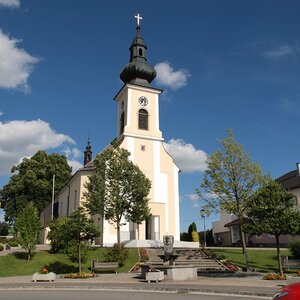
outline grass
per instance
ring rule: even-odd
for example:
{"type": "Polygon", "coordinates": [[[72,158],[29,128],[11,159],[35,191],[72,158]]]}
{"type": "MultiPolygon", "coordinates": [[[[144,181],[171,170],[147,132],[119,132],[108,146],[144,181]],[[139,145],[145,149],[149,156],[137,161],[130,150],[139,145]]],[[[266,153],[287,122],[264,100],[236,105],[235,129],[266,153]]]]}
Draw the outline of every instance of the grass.
{"type": "MultiPolygon", "coordinates": [[[[278,266],[277,259],[276,250],[260,250],[248,249],[248,253],[251,267],[256,269],[256,271],[261,272],[278,272],[278,266]]],[[[213,249],[213,252],[219,257],[224,257],[234,264],[242,268],[246,266],[245,265],[244,255],[241,248],[233,249],[228,249],[222,248],[220,249],[213,249]]],[[[288,249],[281,249],[281,256],[286,256],[290,254],[288,249]]]]}
{"type": "MultiPolygon", "coordinates": [[[[61,254],[51,254],[47,251],[41,251],[36,253],[31,261],[27,262],[27,257],[25,253],[16,253],[0,257],[0,277],[7,276],[30,275],[41,270],[44,265],[50,271],[60,274],[64,274],[76,272],[78,271],[78,266],[76,262],[71,262],[67,255],[61,254]]],[[[248,251],[250,262],[250,266],[260,272],[268,273],[271,272],[278,272],[276,250],[258,250],[248,249],[248,251]]],[[[245,267],[244,257],[241,248],[233,249],[219,248],[212,251],[219,257],[224,257],[236,265],[242,268],[245,267]]],[[[90,263],[93,258],[103,261],[105,252],[108,250],[104,248],[97,248],[88,250],[86,262],[83,265],[83,272],[90,272],[90,263]]],[[[127,272],[138,260],[138,253],[137,249],[129,249],[129,256],[123,266],[118,269],[118,272],[127,272]]],[[[283,249],[280,255],[290,255],[289,250],[283,249]]]]}
{"type": "MultiPolygon", "coordinates": [[[[69,273],[78,272],[78,264],[71,262],[67,255],[61,254],[51,254],[47,251],[40,251],[35,254],[32,260],[28,262],[26,254],[20,252],[0,257],[0,277],[7,276],[30,275],[36,272],[39,272],[44,265],[48,270],[57,274],[64,274],[69,273]]],[[[91,259],[95,258],[102,262],[104,254],[107,250],[104,248],[99,248],[97,249],[92,249],[88,250],[86,262],[83,265],[83,272],[90,272],[91,259]]],[[[123,266],[118,269],[118,272],[125,272],[129,271],[132,266],[138,261],[138,253],[137,249],[129,249],[129,256],[123,266]]]]}

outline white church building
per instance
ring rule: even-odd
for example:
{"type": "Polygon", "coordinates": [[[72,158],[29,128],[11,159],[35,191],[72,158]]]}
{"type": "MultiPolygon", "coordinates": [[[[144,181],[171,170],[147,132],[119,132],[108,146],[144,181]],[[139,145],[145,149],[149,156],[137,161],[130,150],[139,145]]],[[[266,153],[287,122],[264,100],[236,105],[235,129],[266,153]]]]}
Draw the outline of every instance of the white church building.
{"type": "MultiPolygon", "coordinates": [[[[163,90],[152,87],[151,83],[156,76],[156,71],[147,61],[147,48],[141,35],[138,15],[138,22],[134,39],[130,47],[130,61],[121,72],[120,77],[124,84],[114,98],[116,104],[117,130],[115,141],[119,143],[121,147],[127,149],[131,154],[131,159],[143,172],[150,180],[152,185],[149,196],[149,205],[151,213],[151,218],[141,224],[126,222],[121,228],[121,241],[138,240],[161,240],[165,234],[174,235],[175,240],[180,241],[179,191],[178,180],[179,170],[169,153],[165,149],[163,145],[163,136],[160,129],[159,114],[159,97],[163,90]]],[[[60,218],[68,215],[81,206],[84,201],[85,184],[89,179],[89,175],[96,171],[93,163],[90,143],[88,142],[85,153],[83,167],[76,172],[59,193],[54,202],[54,216],[60,218]]],[[[117,241],[117,231],[113,223],[96,216],[95,220],[99,223],[103,235],[96,243],[110,245],[117,241]]],[[[44,226],[43,239],[46,243],[48,228],[51,218],[51,204],[41,215],[44,226]]]]}

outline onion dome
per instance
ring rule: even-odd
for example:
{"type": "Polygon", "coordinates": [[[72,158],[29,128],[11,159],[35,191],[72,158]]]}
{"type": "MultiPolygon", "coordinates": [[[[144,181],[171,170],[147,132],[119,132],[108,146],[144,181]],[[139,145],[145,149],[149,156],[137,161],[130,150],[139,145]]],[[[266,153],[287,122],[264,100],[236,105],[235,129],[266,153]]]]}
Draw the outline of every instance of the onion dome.
{"type": "Polygon", "coordinates": [[[88,138],[87,147],[86,145],[86,150],[84,152],[84,166],[89,163],[92,159],[92,153],[91,148],[90,141],[88,138]]]}
{"type": "Polygon", "coordinates": [[[146,55],[147,47],[145,44],[140,32],[140,27],[139,24],[136,28],[136,35],[129,50],[130,50],[130,61],[124,68],[120,75],[121,80],[125,83],[131,83],[144,86],[149,86],[156,76],[156,72],[152,65],[147,64],[147,59],[146,55]]]}

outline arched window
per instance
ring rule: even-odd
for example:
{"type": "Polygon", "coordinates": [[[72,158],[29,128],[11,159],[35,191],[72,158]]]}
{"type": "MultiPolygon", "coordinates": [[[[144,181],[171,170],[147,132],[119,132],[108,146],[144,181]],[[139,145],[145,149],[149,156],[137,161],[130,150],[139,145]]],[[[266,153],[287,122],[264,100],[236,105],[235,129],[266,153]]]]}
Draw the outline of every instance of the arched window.
{"type": "Polygon", "coordinates": [[[143,56],[143,51],[141,47],[139,50],[139,56],[143,56]]]}
{"type": "Polygon", "coordinates": [[[122,134],[124,132],[125,118],[124,112],[122,112],[120,120],[120,134],[122,134]]]}
{"type": "Polygon", "coordinates": [[[144,109],[140,109],[138,113],[138,127],[139,129],[148,130],[148,112],[144,109]]]}

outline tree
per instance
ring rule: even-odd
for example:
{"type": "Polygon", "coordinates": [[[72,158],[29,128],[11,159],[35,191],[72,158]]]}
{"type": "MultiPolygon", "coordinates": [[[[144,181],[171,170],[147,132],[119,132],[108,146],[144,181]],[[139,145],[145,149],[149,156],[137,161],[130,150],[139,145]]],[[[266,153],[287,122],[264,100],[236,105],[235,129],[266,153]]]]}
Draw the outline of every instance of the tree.
{"type": "Polygon", "coordinates": [[[30,158],[24,158],[20,164],[13,166],[11,171],[13,174],[8,183],[0,190],[0,194],[5,202],[5,219],[11,222],[14,220],[26,205],[28,203],[32,201],[40,213],[51,202],[52,196],[52,184],[53,174],[55,174],[55,197],[61,189],[71,177],[71,168],[68,164],[65,156],[56,154],[48,154],[43,151],[39,151],[30,158]]]}
{"type": "Polygon", "coordinates": [[[93,223],[93,220],[89,219],[85,210],[83,207],[80,207],[69,216],[55,220],[50,226],[50,231],[47,238],[51,241],[51,250],[54,252],[64,251],[68,254],[70,258],[77,257],[79,274],[81,274],[82,268],[82,262],[83,258],[82,253],[86,246],[86,241],[95,237],[99,235],[99,232],[96,227],[93,223]]]}
{"type": "Polygon", "coordinates": [[[300,212],[296,210],[295,211],[296,199],[295,195],[287,191],[277,182],[268,176],[264,181],[261,187],[256,191],[248,205],[248,210],[249,224],[247,224],[247,228],[251,233],[258,234],[266,233],[274,235],[276,243],[277,251],[278,268],[280,275],[283,275],[282,264],[281,265],[279,239],[280,235],[289,234],[295,234],[299,231],[300,225],[300,212]]]}
{"type": "Polygon", "coordinates": [[[130,154],[127,150],[120,148],[117,144],[112,147],[107,149],[95,158],[94,163],[96,167],[96,171],[94,175],[89,176],[89,181],[86,185],[87,191],[84,195],[86,199],[85,205],[89,212],[93,215],[99,214],[107,220],[114,222],[117,230],[117,242],[120,246],[120,228],[122,219],[139,224],[150,216],[150,211],[147,197],[149,193],[151,185],[150,181],[134,163],[129,158],[130,154]]]}
{"type": "MultiPolygon", "coordinates": [[[[243,252],[245,257],[246,267],[247,271],[249,268],[249,262],[245,238],[244,229],[245,217],[247,216],[247,212],[249,201],[262,180],[262,172],[259,165],[251,162],[249,154],[245,153],[242,145],[239,144],[234,138],[232,130],[228,130],[228,137],[227,137],[220,141],[223,149],[219,149],[207,159],[207,167],[201,187],[205,193],[212,196],[206,199],[210,206],[216,209],[220,209],[232,214],[236,215],[239,222],[240,236],[243,252]]],[[[197,190],[200,197],[202,197],[201,190],[197,190]]]]}
{"type": "Polygon", "coordinates": [[[9,224],[5,222],[1,222],[0,220],[0,236],[7,236],[9,231],[9,224]]]}
{"type": "Polygon", "coordinates": [[[192,222],[189,226],[188,230],[189,240],[195,242],[199,242],[199,236],[197,231],[197,227],[195,222],[192,222]]]}
{"type": "Polygon", "coordinates": [[[19,214],[16,220],[16,230],[19,236],[19,243],[25,250],[27,254],[28,262],[32,257],[32,252],[34,251],[37,244],[39,240],[40,235],[41,225],[37,208],[34,206],[33,202],[29,202],[25,207],[19,214]]]}

